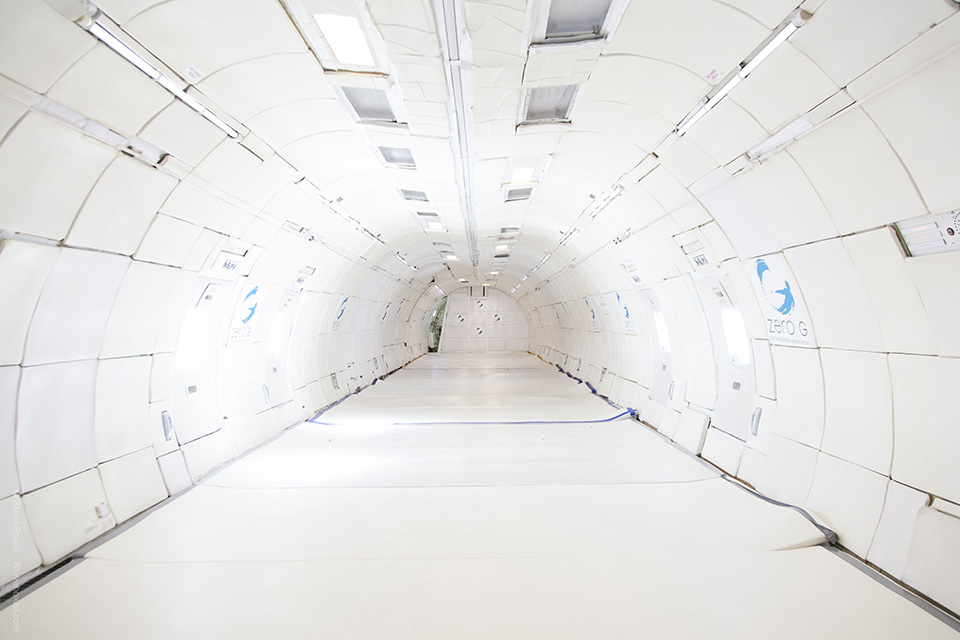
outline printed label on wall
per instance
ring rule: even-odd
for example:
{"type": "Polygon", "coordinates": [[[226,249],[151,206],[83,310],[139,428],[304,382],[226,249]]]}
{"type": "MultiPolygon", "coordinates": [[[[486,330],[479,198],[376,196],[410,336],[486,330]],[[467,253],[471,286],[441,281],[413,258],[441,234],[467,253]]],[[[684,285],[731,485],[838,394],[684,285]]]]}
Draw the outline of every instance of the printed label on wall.
{"type": "Polygon", "coordinates": [[[344,320],[348,301],[349,301],[349,297],[344,297],[338,306],[332,322],[331,329],[332,332],[338,332],[344,320]]]}
{"type": "Polygon", "coordinates": [[[617,304],[622,313],[622,318],[624,325],[624,329],[627,334],[636,334],[637,332],[635,322],[631,316],[631,312],[627,301],[623,298],[619,292],[616,293],[617,304]]]}
{"type": "Polygon", "coordinates": [[[758,258],[744,265],[750,270],[751,280],[754,285],[770,342],[774,344],[815,348],[817,344],[809,314],[804,304],[795,280],[783,256],[778,253],[758,258]]]}
{"type": "Polygon", "coordinates": [[[260,287],[248,284],[243,290],[233,317],[228,335],[228,344],[252,341],[254,330],[259,315],[258,310],[260,299],[260,287]]]}
{"type": "Polygon", "coordinates": [[[594,332],[598,332],[600,329],[600,325],[596,310],[590,303],[589,298],[585,297],[583,299],[589,313],[591,322],[591,327],[594,332]]]}

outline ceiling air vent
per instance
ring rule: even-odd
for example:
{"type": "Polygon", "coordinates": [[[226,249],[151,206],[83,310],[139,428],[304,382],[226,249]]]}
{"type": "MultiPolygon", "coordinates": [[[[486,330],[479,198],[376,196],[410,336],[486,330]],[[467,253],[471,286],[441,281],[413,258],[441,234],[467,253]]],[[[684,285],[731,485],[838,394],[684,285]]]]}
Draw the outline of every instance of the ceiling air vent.
{"type": "Polygon", "coordinates": [[[426,193],[421,191],[400,189],[401,194],[404,199],[414,201],[421,201],[425,202],[429,200],[426,193]]]}
{"type": "Polygon", "coordinates": [[[411,150],[406,148],[388,147],[378,147],[379,150],[386,164],[397,167],[415,169],[416,165],[411,150]]]}
{"type": "Polygon", "coordinates": [[[523,119],[523,123],[554,122],[562,122],[569,121],[571,108],[579,85],[561,85],[563,86],[538,87],[527,90],[525,98],[525,105],[523,119]]]}
{"type": "Polygon", "coordinates": [[[508,259],[509,257],[509,253],[496,253],[498,254],[494,254],[493,258],[496,259],[508,259]]]}
{"type": "Polygon", "coordinates": [[[510,202],[526,200],[530,199],[533,189],[532,187],[523,187],[525,188],[507,189],[505,197],[505,202],[510,202]]]}
{"type": "Polygon", "coordinates": [[[354,87],[340,87],[344,95],[361,121],[383,122],[398,122],[385,90],[354,87]]]}

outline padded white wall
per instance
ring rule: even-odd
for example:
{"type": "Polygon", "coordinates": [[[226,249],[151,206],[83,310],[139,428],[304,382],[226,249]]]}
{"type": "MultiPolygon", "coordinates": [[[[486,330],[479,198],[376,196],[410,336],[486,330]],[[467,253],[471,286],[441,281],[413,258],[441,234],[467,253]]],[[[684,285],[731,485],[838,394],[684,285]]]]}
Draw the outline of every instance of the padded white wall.
{"type": "Polygon", "coordinates": [[[492,287],[458,289],[449,295],[440,337],[439,352],[470,352],[527,351],[529,347],[529,325],[523,312],[517,303],[504,293],[492,287]]]}

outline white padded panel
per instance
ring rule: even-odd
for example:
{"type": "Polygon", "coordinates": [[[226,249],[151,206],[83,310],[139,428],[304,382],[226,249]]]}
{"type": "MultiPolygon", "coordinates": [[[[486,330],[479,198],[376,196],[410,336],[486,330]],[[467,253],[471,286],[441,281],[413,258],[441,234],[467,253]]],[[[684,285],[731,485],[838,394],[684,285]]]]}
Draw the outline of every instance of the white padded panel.
{"type": "Polygon", "coordinates": [[[66,240],[69,245],[95,248],[130,255],[137,249],[151,221],[166,197],[177,184],[176,179],[133,159],[120,155],[112,162],[97,182],[82,208],[66,240]]]}
{"type": "Polygon", "coordinates": [[[960,573],[960,545],[956,544],[960,536],[960,518],[929,508],[920,508],[904,573],[904,581],[924,593],[950,610],[955,611],[960,610],[960,592],[957,588],[957,577],[960,573]]]}
{"type": "Polygon", "coordinates": [[[110,460],[148,446],[151,442],[148,426],[148,412],[151,357],[143,357],[100,360],[97,373],[95,408],[95,441],[98,462],[110,460]]]}
{"type": "Polygon", "coordinates": [[[892,479],[955,502],[960,502],[960,474],[956,473],[956,451],[960,450],[960,429],[956,428],[955,398],[960,380],[960,360],[925,356],[890,354],[889,359],[894,401],[894,454],[892,479]]]}
{"type": "Polygon", "coordinates": [[[782,22],[797,5],[796,0],[728,0],[724,3],[743,11],[770,29],[774,28],[782,22]]]}
{"type": "Polygon", "coordinates": [[[769,399],[776,399],[776,388],[774,370],[770,344],[767,340],[759,339],[754,339],[753,344],[754,366],[755,370],[757,394],[769,399]]]}
{"type": "Polygon", "coordinates": [[[237,456],[238,452],[231,436],[225,430],[221,429],[208,435],[183,445],[181,449],[192,480],[196,482],[217,467],[237,456]]]}
{"type": "Polygon", "coordinates": [[[719,102],[711,111],[709,117],[710,126],[695,126],[685,136],[695,140],[720,164],[725,164],[761,142],[768,137],[767,131],[743,108],[731,99],[719,102]]]}
{"type": "Polygon", "coordinates": [[[764,494],[786,503],[801,506],[806,502],[813,480],[817,462],[818,451],[788,439],[773,435],[770,439],[769,447],[758,487],[764,494]]]}
{"type": "Polygon", "coordinates": [[[193,485],[182,454],[179,449],[157,459],[164,483],[169,495],[173,496],[193,485]]]}
{"type": "Polygon", "coordinates": [[[0,501],[0,585],[5,585],[41,565],[41,557],[34,541],[32,532],[25,511],[21,497],[16,494],[0,501]]]}
{"type": "Polygon", "coordinates": [[[838,88],[817,65],[788,42],[781,46],[750,74],[749,79],[732,90],[728,98],[734,100],[748,111],[770,132],[774,132],[836,92],[838,88]],[[790,82],[784,82],[784,78],[789,78],[790,82]]]}
{"type": "MultiPolygon", "coordinates": [[[[6,136],[9,131],[27,112],[27,108],[19,102],[15,102],[11,100],[4,100],[0,99],[0,139],[6,136]]],[[[16,85],[10,86],[0,75],[0,96],[9,97],[14,98],[21,91],[24,93],[23,98],[29,99],[29,92],[16,85]]]]}
{"type": "MultiPolygon", "coordinates": [[[[960,198],[960,186],[954,178],[960,171],[960,162],[955,151],[960,141],[960,123],[954,118],[942,118],[960,98],[960,58],[952,54],[867,104],[866,109],[884,133],[909,171],[930,211],[937,213],[956,208],[960,198]]],[[[896,219],[904,219],[923,212],[908,215],[906,210],[896,219]]]]}
{"type": "Polygon", "coordinates": [[[219,69],[240,61],[266,56],[274,53],[303,51],[304,43],[280,5],[249,0],[215,0],[200,4],[189,2],[162,3],[136,16],[125,24],[124,28],[175,70],[182,70],[193,64],[209,76],[219,69]]]}
{"type": "Polygon", "coordinates": [[[699,455],[704,445],[709,417],[697,411],[688,408],[682,412],[674,434],[673,433],[672,439],[683,448],[695,455],[699,455]]]}
{"type": "Polygon", "coordinates": [[[49,565],[115,526],[116,520],[111,513],[102,518],[98,517],[97,507],[108,503],[96,468],[84,472],[23,496],[24,506],[31,525],[36,543],[45,565],[49,565]]]}
{"type": "Polygon", "coordinates": [[[691,190],[712,215],[734,247],[739,258],[747,258],[780,251],[780,246],[776,236],[760,211],[760,207],[738,179],[731,179],[725,169],[719,168],[691,186],[691,190]]]}
{"type": "Polygon", "coordinates": [[[778,346],[772,346],[772,351],[776,378],[777,402],[777,419],[774,425],[774,433],[790,438],[819,450],[822,438],[824,421],[824,397],[823,380],[818,350],[778,346]]]}
{"type": "Polygon", "coordinates": [[[162,204],[161,212],[174,218],[200,226],[207,226],[213,216],[214,212],[222,206],[223,200],[217,197],[209,190],[203,190],[187,181],[181,181],[162,204]]]}
{"type": "MultiPolygon", "coordinates": [[[[16,464],[15,443],[16,403],[20,372],[20,368],[16,366],[0,367],[0,499],[20,492],[20,487],[16,464]]],[[[1,585],[6,581],[0,581],[1,585]]]]}
{"type": "Polygon", "coordinates": [[[921,508],[927,505],[930,496],[891,480],[888,484],[882,515],[868,554],[867,559],[897,579],[902,579],[918,513],[921,508]]]}
{"type": "Polygon", "coordinates": [[[866,557],[881,515],[886,492],[887,477],[821,452],[818,456],[813,483],[806,504],[806,508],[824,519],[826,525],[835,530],[839,535],[841,544],[860,557],[866,557]]]}
{"type": "Polygon", "coordinates": [[[858,234],[842,238],[843,244],[855,265],[871,302],[886,351],[930,354],[935,353],[934,336],[930,328],[926,310],[909,271],[895,232],[892,228],[885,228],[862,234],[858,234]]]}
{"type": "Polygon", "coordinates": [[[824,378],[826,411],[822,451],[867,468],[883,475],[889,475],[893,452],[893,408],[891,384],[885,354],[822,349],[820,353],[824,378]]]}
{"type": "Polygon", "coordinates": [[[0,212],[0,227],[7,229],[58,240],[64,238],[93,183],[116,155],[115,151],[42,115],[30,113],[7,136],[0,147],[0,192],[4,193],[4,206],[0,212]]]}
{"type": "Polygon", "coordinates": [[[22,359],[26,335],[45,281],[56,260],[60,249],[36,244],[5,240],[0,243],[0,298],[6,302],[0,307],[0,335],[4,336],[0,343],[0,364],[19,364],[22,359]]]}
{"type": "Polygon", "coordinates": [[[85,55],[65,73],[45,95],[49,98],[127,137],[137,134],[144,124],[174,98],[162,87],[105,45],[99,44],[94,49],[85,55]]]}
{"type": "Polygon", "coordinates": [[[152,448],[149,447],[102,464],[99,470],[104,490],[117,522],[122,522],[167,498],[168,493],[152,448]]]}
{"type": "Polygon", "coordinates": [[[94,47],[96,40],[59,14],[46,2],[7,2],[3,3],[4,19],[0,24],[0,73],[40,93],[45,91],[84,53],[94,47]]]}
{"type": "Polygon", "coordinates": [[[737,476],[745,443],[715,428],[710,427],[707,431],[701,456],[732,476],[737,476]]]}
{"type": "Polygon", "coordinates": [[[197,167],[191,176],[213,185],[231,194],[245,186],[262,162],[258,157],[231,139],[227,139],[215,148],[197,167]]]}
{"type": "Polygon", "coordinates": [[[201,227],[161,214],[157,214],[153,221],[134,257],[139,260],[179,267],[183,266],[188,259],[195,244],[203,231],[201,227]]]}
{"type": "Polygon", "coordinates": [[[897,0],[832,0],[816,10],[816,20],[811,20],[791,38],[791,42],[821,67],[839,86],[843,86],[887,57],[937,23],[955,13],[949,4],[938,0],[920,0],[904,3],[897,0]],[[860,35],[856,38],[849,37],[852,24],[860,35]]]}
{"type": "Polygon", "coordinates": [[[153,355],[153,362],[151,371],[150,388],[150,401],[167,400],[172,398],[173,373],[175,359],[174,353],[158,353],[153,355]]]}
{"type": "Polygon", "coordinates": [[[871,303],[858,272],[839,238],[785,250],[784,254],[798,282],[809,311],[820,347],[882,351],[883,345],[879,328],[871,303]]]}
{"type": "MultiPolygon", "coordinates": [[[[820,195],[841,234],[860,231],[904,219],[924,214],[926,210],[901,162],[875,124],[859,108],[793,143],[787,152],[796,159],[820,195]]],[[[916,114],[909,114],[910,120],[916,119],[916,114]]]]}
{"type": "Polygon", "coordinates": [[[140,137],[167,152],[191,166],[195,166],[224,138],[224,132],[177,99],[152,120],[142,131],[140,137]]]}
{"type": "Polygon", "coordinates": [[[169,303],[178,277],[176,270],[168,267],[133,261],[126,273],[119,289],[116,300],[106,325],[100,351],[100,358],[109,358],[153,353],[156,347],[157,337],[163,317],[163,311],[169,303]]]}
{"type": "Polygon", "coordinates": [[[99,353],[104,330],[121,282],[130,263],[130,258],[108,254],[77,250],[62,250],[50,272],[36,307],[25,344],[23,364],[30,365],[96,358],[99,353]]]}
{"type": "Polygon", "coordinates": [[[739,182],[752,197],[757,206],[759,214],[770,228],[783,248],[820,240],[837,235],[837,230],[819,196],[795,161],[787,154],[776,154],[757,167],[738,176],[739,182]]]}
{"type": "Polygon", "coordinates": [[[95,466],[97,462],[93,436],[94,401],[97,361],[89,360],[24,368],[21,377],[17,409],[17,461],[22,489],[26,492],[95,466]]]}
{"type": "Polygon", "coordinates": [[[948,356],[960,356],[960,333],[957,329],[957,320],[960,315],[960,285],[956,274],[960,273],[960,253],[951,252],[907,259],[907,266],[919,291],[933,334],[938,354],[948,356]]]}
{"type": "Polygon", "coordinates": [[[279,105],[314,99],[334,99],[335,95],[331,88],[317,59],[311,52],[277,55],[251,60],[228,68],[203,80],[201,89],[238,120],[245,121],[268,109],[279,105]],[[237,91],[239,87],[257,85],[257,91],[237,91]]]}

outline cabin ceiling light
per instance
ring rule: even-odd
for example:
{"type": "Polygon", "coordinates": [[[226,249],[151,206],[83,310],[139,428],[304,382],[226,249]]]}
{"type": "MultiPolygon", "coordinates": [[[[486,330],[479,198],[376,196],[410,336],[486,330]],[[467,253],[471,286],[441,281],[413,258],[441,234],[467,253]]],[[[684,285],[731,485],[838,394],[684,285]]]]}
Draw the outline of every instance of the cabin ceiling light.
{"type": "Polygon", "coordinates": [[[357,18],[350,16],[327,14],[314,14],[313,17],[329,47],[340,64],[364,67],[375,67],[375,61],[366,36],[357,18]]]}
{"type": "Polygon", "coordinates": [[[447,254],[446,256],[445,254],[445,259],[449,261],[458,261],[459,259],[456,255],[452,254],[447,254]]]}
{"type": "Polygon", "coordinates": [[[495,250],[498,251],[504,251],[508,249],[508,245],[504,244],[500,244],[495,246],[495,250]]]}
{"type": "Polygon", "coordinates": [[[342,86],[340,89],[359,119],[363,121],[386,122],[397,122],[397,118],[385,91],[378,89],[342,86]]]}
{"type": "Polygon", "coordinates": [[[185,104],[216,126],[228,136],[234,139],[239,139],[239,132],[179,87],[176,82],[164,75],[152,64],[135,51],[97,20],[104,15],[91,4],[92,15],[86,14],[77,21],[79,25],[85,29],[102,43],[132,64],[185,104]]]}
{"type": "Polygon", "coordinates": [[[786,41],[798,28],[806,23],[809,18],[810,14],[799,9],[794,10],[775,32],[745,61],[740,63],[736,73],[731,75],[724,83],[715,89],[698,103],[679,124],[675,131],[677,136],[682,136],[699,121],[721,100],[744,79],[764,60],[778,47],[786,41]]]}
{"type": "Polygon", "coordinates": [[[444,230],[444,226],[441,223],[437,222],[429,222],[427,227],[431,229],[431,230],[435,230],[440,231],[444,230]]]}
{"type": "Polygon", "coordinates": [[[547,122],[560,122],[569,120],[571,108],[579,85],[562,85],[546,87],[535,87],[527,90],[523,120],[524,123],[547,122]]]}
{"type": "Polygon", "coordinates": [[[545,35],[546,39],[567,38],[579,36],[600,37],[612,0],[552,0],[548,16],[545,35]]]}

